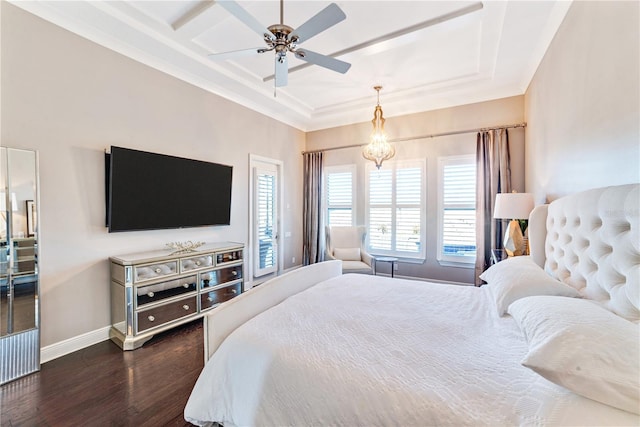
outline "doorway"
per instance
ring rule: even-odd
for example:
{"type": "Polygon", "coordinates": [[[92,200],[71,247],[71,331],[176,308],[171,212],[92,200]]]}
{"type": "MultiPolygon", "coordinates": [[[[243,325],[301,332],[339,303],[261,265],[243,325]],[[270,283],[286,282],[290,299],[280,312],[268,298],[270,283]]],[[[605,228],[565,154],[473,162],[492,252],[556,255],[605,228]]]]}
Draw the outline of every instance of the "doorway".
{"type": "Polygon", "coordinates": [[[249,244],[249,277],[251,286],[279,273],[282,268],[282,257],[280,248],[282,223],[281,218],[281,206],[282,196],[281,185],[282,161],[250,155],[250,181],[249,244]]]}

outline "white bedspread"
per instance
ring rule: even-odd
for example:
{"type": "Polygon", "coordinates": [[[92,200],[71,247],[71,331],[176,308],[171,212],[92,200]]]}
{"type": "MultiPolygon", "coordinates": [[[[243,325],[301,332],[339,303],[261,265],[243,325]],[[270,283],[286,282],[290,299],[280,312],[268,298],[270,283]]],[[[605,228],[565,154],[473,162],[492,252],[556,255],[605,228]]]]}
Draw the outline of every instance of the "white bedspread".
{"type": "Polygon", "coordinates": [[[546,380],[519,364],[526,351],[526,343],[513,319],[497,317],[486,289],[348,274],[321,283],[290,298],[250,320],[227,338],[206,365],[194,388],[185,410],[185,419],[200,426],[216,420],[226,427],[256,425],[279,426],[365,426],[488,425],[639,425],[639,417],[576,395],[546,380]]]}

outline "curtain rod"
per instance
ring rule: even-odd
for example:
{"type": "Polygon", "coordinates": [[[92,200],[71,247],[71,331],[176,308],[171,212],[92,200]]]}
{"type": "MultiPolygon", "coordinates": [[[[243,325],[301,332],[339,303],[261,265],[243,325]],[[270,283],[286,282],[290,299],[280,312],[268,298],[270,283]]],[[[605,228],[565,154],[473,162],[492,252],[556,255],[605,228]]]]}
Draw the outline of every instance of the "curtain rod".
{"type": "MultiPolygon", "coordinates": [[[[413,140],[425,139],[437,137],[470,133],[483,132],[493,130],[526,127],[527,124],[525,122],[516,124],[500,126],[472,129],[446,132],[434,134],[389,139],[389,142],[401,142],[413,140]]],[[[344,146],[313,150],[303,151],[302,154],[321,152],[352,148],[366,146],[367,142],[362,144],[355,144],[344,146]]]]}

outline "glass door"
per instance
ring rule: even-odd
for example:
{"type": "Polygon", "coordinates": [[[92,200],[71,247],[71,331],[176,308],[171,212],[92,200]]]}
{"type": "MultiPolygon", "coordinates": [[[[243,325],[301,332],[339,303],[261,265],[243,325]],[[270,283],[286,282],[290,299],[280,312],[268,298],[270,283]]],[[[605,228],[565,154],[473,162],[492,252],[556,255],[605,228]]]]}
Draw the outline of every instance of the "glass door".
{"type": "Polygon", "coordinates": [[[278,189],[277,169],[275,166],[266,164],[253,168],[254,180],[254,216],[255,220],[253,233],[254,237],[253,241],[257,243],[254,246],[254,276],[258,277],[273,273],[277,271],[278,248],[278,236],[277,187],[278,189]]]}

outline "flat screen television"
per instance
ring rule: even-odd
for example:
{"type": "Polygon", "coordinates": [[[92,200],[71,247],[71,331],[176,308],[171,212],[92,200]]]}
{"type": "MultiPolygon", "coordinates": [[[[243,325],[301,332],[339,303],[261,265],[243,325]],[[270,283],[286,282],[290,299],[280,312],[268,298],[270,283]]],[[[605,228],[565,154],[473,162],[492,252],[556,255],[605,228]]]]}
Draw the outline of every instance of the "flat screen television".
{"type": "Polygon", "coordinates": [[[109,232],[179,228],[230,224],[231,191],[232,187],[232,166],[112,146],[105,158],[106,186],[107,225],[109,232]]]}

